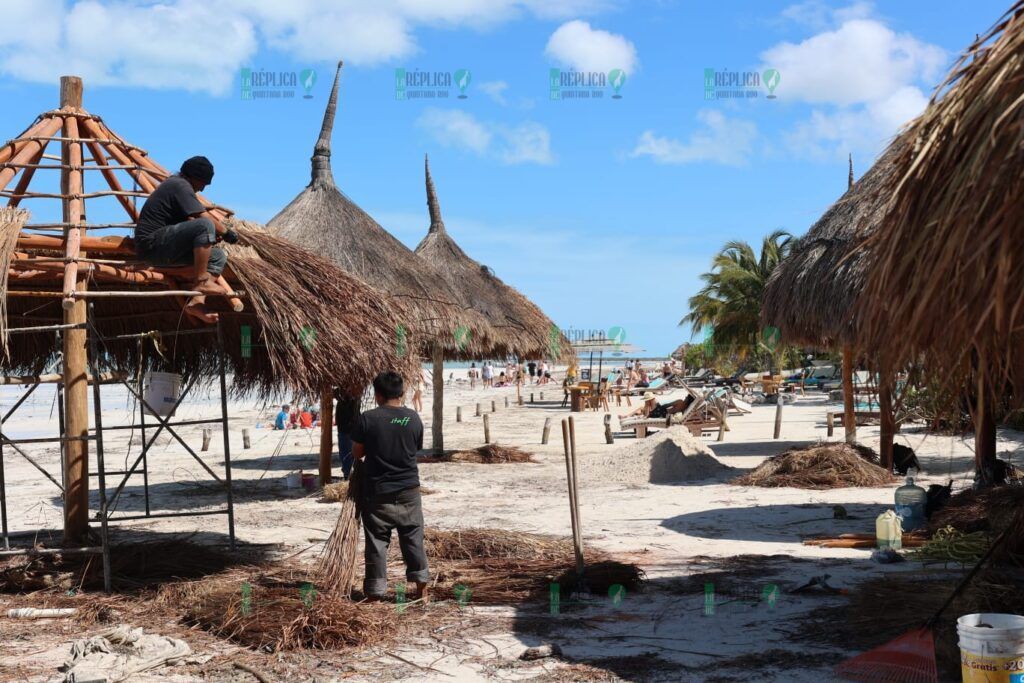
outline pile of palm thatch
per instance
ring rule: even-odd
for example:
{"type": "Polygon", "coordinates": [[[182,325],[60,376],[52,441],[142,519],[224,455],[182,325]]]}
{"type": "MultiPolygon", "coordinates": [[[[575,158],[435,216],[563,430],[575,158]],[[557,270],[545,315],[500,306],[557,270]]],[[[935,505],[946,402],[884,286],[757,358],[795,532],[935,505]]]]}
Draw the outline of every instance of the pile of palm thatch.
{"type": "MultiPolygon", "coordinates": [[[[936,579],[934,572],[890,574],[860,583],[849,591],[849,603],[820,609],[803,622],[797,639],[834,645],[844,649],[867,650],[887,642],[909,630],[918,628],[938,609],[954,590],[961,574],[950,574],[946,578],[936,579]]],[[[1024,613],[1024,590],[1019,574],[1009,570],[990,569],[981,571],[944,612],[935,629],[936,659],[940,670],[949,676],[949,680],[960,680],[960,661],[956,623],[957,616],[974,613],[1024,613]]]]}
{"type": "Polygon", "coordinates": [[[767,460],[751,472],[732,480],[734,485],[769,487],[789,487],[818,490],[849,487],[882,486],[894,482],[892,475],[877,464],[878,455],[867,447],[842,443],[820,443],[792,448],[767,460]]]}
{"type": "Polygon", "coordinates": [[[442,455],[421,457],[419,461],[427,463],[436,462],[462,462],[484,464],[497,464],[531,462],[535,462],[531,454],[513,446],[504,446],[493,444],[489,444],[472,449],[459,451],[442,455]]]}
{"type": "Polygon", "coordinates": [[[218,636],[260,651],[272,651],[299,649],[333,649],[383,643],[398,631],[398,617],[392,605],[353,602],[345,596],[322,592],[300,572],[283,570],[271,571],[250,568],[228,572],[204,580],[180,584],[162,592],[159,600],[186,605],[184,618],[187,623],[201,627],[218,636]]]}
{"type": "Polygon", "coordinates": [[[965,490],[954,495],[944,507],[932,515],[928,527],[934,532],[949,526],[963,533],[987,532],[992,537],[1006,530],[1007,536],[993,554],[993,562],[1024,566],[1024,486],[1017,484],[1010,484],[979,491],[965,490]]]}

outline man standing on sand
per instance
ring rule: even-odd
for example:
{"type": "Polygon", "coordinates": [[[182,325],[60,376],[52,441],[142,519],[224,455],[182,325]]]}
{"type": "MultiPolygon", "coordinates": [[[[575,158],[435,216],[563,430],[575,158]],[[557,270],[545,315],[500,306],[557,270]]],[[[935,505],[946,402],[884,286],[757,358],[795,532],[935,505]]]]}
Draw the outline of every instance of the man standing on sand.
{"type": "Polygon", "coordinates": [[[354,459],[362,460],[363,492],[362,518],[365,534],[365,562],[364,595],[370,599],[383,599],[387,589],[387,556],[392,530],[397,530],[400,549],[406,566],[406,581],[415,583],[417,590],[415,598],[426,603],[429,599],[427,585],[429,574],[424,544],[424,526],[416,454],[422,447],[424,428],[416,412],[401,405],[405,389],[402,377],[395,372],[383,372],[374,379],[373,384],[377,407],[360,415],[351,434],[354,459]]]}
{"type": "MultiPolygon", "coordinates": [[[[179,173],[167,178],[150,194],[139,213],[134,235],[137,256],[145,262],[159,266],[194,266],[193,278],[187,287],[203,295],[228,293],[215,281],[227,264],[227,256],[223,249],[212,245],[221,240],[234,245],[238,240],[238,234],[227,228],[203,206],[196,195],[212,182],[214,170],[209,160],[200,155],[184,161],[179,173]]],[[[217,323],[218,315],[205,309],[205,296],[196,296],[188,303],[184,312],[206,323],[217,323]]]]}

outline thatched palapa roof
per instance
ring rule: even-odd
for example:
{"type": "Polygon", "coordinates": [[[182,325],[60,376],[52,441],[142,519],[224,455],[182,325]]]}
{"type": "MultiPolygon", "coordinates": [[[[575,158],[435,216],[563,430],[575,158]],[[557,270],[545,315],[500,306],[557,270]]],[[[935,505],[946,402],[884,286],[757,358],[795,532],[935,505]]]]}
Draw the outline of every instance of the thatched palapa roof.
{"type": "Polygon", "coordinates": [[[405,306],[408,316],[403,325],[416,331],[424,342],[441,343],[450,357],[480,349],[487,334],[486,325],[477,314],[460,307],[458,297],[448,287],[440,273],[388,232],[337,187],[332,171],[330,142],[336,110],[340,75],[342,66],[340,61],[318,139],[314,147],[311,180],[305,189],[268,223],[268,228],[284,238],[326,257],[345,270],[380,290],[405,306]],[[469,330],[471,334],[460,337],[455,332],[461,328],[469,330]]]}
{"type": "Polygon", "coordinates": [[[416,248],[415,253],[435,266],[455,293],[461,296],[463,305],[482,314],[492,328],[491,347],[500,355],[513,355],[523,358],[554,358],[569,357],[572,353],[571,346],[554,323],[533,303],[519,292],[496,277],[492,270],[469,257],[446,231],[429,165],[429,160],[425,158],[425,180],[430,226],[427,234],[416,248]]]}
{"type": "Polygon", "coordinates": [[[1017,1],[990,31],[971,45],[938,88],[925,112],[907,130],[912,144],[894,153],[894,169],[882,190],[896,196],[885,217],[886,229],[871,241],[877,257],[871,269],[861,313],[873,344],[898,362],[923,353],[949,370],[965,365],[972,355],[994,388],[1012,380],[1017,398],[1024,395],[1024,184],[1024,2],[1017,1]],[[891,334],[898,320],[898,334],[891,334]]]}
{"type": "Polygon", "coordinates": [[[856,182],[852,182],[852,160],[849,175],[850,188],[822,216],[798,242],[789,255],[776,269],[769,280],[763,299],[762,323],[779,328],[783,339],[791,343],[821,346],[856,343],[860,332],[852,313],[863,290],[870,253],[863,247],[862,240],[880,228],[889,197],[880,191],[891,176],[897,142],[856,182]]]}
{"type": "MultiPolygon", "coordinates": [[[[24,198],[58,200],[83,231],[80,257],[67,258],[69,240],[63,224],[27,224],[29,213],[17,208],[0,209],[0,290],[7,309],[0,330],[60,324],[63,318],[62,300],[89,298],[94,309],[87,319],[103,337],[152,332],[149,340],[101,342],[101,368],[135,374],[143,350],[147,366],[209,380],[218,373],[218,339],[213,333],[173,337],[164,333],[207,327],[181,312],[184,298],[173,296],[125,297],[127,291],[151,294],[187,289],[191,268],[155,268],[135,260],[133,240],[123,236],[138,214],[129,196],[144,198],[171,173],[108,128],[102,119],[74,105],[42,114],[24,133],[0,148],[0,193],[16,204],[24,198]],[[89,180],[103,178],[112,190],[90,185],[88,194],[65,190],[55,193],[33,191],[33,183],[62,165],[40,163],[48,144],[55,142],[80,160],[65,166],[62,174],[102,167],[89,180]],[[91,230],[106,226],[86,222],[86,204],[101,196],[116,199],[131,218],[118,234],[98,239],[91,230]],[[64,290],[64,278],[70,262],[87,286],[85,293],[64,290]],[[81,147],[88,147],[89,158],[83,159],[81,147]],[[14,191],[5,190],[17,178],[14,191]],[[134,182],[139,189],[126,191],[134,182]]],[[[317,255],[266,233],[253,224],[239,223],[240,245],[230,246],[226,284],[238,293],[236,298],[208,296],[207,305],[219,313],[227,366],[236,393],[252,391],[267,398],[289,391],[315,397],[326,384],[359,394],[382,367],[407,372],[410,360],[395,352],[394,331],[402,316],[378,292],[317,255]]],[[[5,353],[0,353],[0,370],[5,374],[37,375],[53,362],[59,347],[53,331],[10,334],[5,353]]],[[[200,197],[209,209],[227,221],[231,212],[200,197]]]]}

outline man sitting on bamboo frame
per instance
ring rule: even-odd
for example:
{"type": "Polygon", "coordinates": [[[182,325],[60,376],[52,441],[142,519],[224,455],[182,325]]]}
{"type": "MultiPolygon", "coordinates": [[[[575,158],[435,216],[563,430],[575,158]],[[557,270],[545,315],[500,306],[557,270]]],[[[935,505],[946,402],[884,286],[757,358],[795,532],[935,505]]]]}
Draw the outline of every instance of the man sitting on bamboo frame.
{"type": "Polygon", "coordinates": [[[179,173],[168,177],[148,197],[140,212],[134,235],[137,257],[149,263],[160,266],[194,266],[194,276],[189,285],[190,289],[200,292],[201,296],[193,297],[184,309],[186,313],[206,323],[216,323],[218,314],[209,312],[205,306],[205,294],[223,295],[229,293],[215,281],[227,265],[227,256],[223,249],[214,246],[220,239],[232,245],[238,241],[238,234],[227,228],[202,205],[196,195],[211,183],[214,173],[213,164],[204,156],[194,156],[183,162],[179,173]]]}

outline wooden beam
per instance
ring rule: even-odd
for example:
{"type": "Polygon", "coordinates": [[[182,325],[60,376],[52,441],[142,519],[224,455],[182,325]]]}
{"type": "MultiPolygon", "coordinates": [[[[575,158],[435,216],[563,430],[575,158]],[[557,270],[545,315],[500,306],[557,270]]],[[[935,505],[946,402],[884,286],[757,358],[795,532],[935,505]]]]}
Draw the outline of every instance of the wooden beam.
{"type": "MultiPolygon", "coordinates": [[[[442,454],[444,449],[443,438],[443,429],[444,417],[443,408],[444,402],[443,349],[440,344],[434,344],[432,351],[432,389],[433,393],[432,414],[432,447],[435,453],[442,454]]],[[[418,372],[423,372],[417,363],[416,368],[418,372]]]]}
{"type": "MultiPolygon", "coordinates": [[[[104,238],[86,237],[79,237],[79,245],[83,251],[109,254],[135,255],[134,242],[131,238],[120,236],[109,236],[104,238]]],[[[31,249],[55,251],[66,253],[67,249],[67,243],[66,238],[22,233],[18,238],[16,247],[21,250],[27,250],[31,249]]]]}
{"type": "MultiPolygon", "coordinates": [[[[36,157],[45,146],[44,142],[35,140],[27,142],[19,148],[11,160],[14,164],[27,163],[36,157]]],[[[0,191],[4,190],[18,171],[17,167],[8,166],[0,169],[0,191]]],[[[41,130],[47,133],[52,133],[59,129],[62,124],[62,120],[58,118],[47,119],[45,125],[41,130]]]]}
{"type": "MultiPolygon", "coordinates": [[[[48,117],[42,117],[27,129],[18,137],[8,141],[0,148],[0,163],[6,163],[28,142],[27,138],[34,136],[39,132],[46,129],[52,119],[48,117]]],[[[12,161],[10,165],[15,165],[12,161]]],[[[57,128],[61,125],[58,123],[57,128]]]]}
{"type": "Polygon", "coordinates": [[[333,388],[324,386],[321,393],[321,399],[320,428],[321,426],[319,461],[319,478],[321,487],[325,486],[331,482],[331,466],[333,446],[333,388]]]}
{"type": "MultiPolygon", "coordinates": [[[[35,172],[35,168],[24,168],[18,183],[14,190],[13,195],[8,202],[8,206],[12,207],[16,207],[20,204],[21,198],[27,190],[35,172]]],[[[45,149],[45,144],[32,160],[33,164],[37,163],[40,159],[45,149]]]]}
{"type": "Polygon", "coordinates": [[[842,351],[842,380],[844,411],[843,423],[846,443],[854,444],[857,438],[855,413],[854,376],[854,354],[852,346],[844,345],[842,351]]]}
{"type": "MultiPolygon", "coordinates": [[[[85,329],[71,329],[62,334],[63,368],[63,393],[65,404],[65,435],[68,439],[64,449],[64,541],[68,543],[84,540],[88,529],[89,503],[88,447],[89,417],[88,413],[87,336],[85,329]]],[[[85,282],[77,282],[77,264],[69,263],[65,273],[63,292],[65,296],[63,322],[67,324],[85,324],[87,314],[86,301],[79,298],[66,299],[71,292],[84,292],[85,282]]],[[[82,104],[82,82],[78,77],[67,76],[61,78],[61,108],[79,112],[82,104]]],[[[84,205],[81,200],[65,198],[62,203],[64,223],[77,224],[84,220],[84,205]]],[[[81,173],[66,169],[61,171],[61,190],[65,195],[82,194],[81,173]]],[[[62,163],[70,166],[81,165],[81,143],[61,143],[62,163]]],[[[66,234],[66,255],[75,257],[79,256],[80,229],[68,227],[66,234]]],[[[77,117],[66,117],[66,132],[77,137],[78,121],[77,117]]]]}

